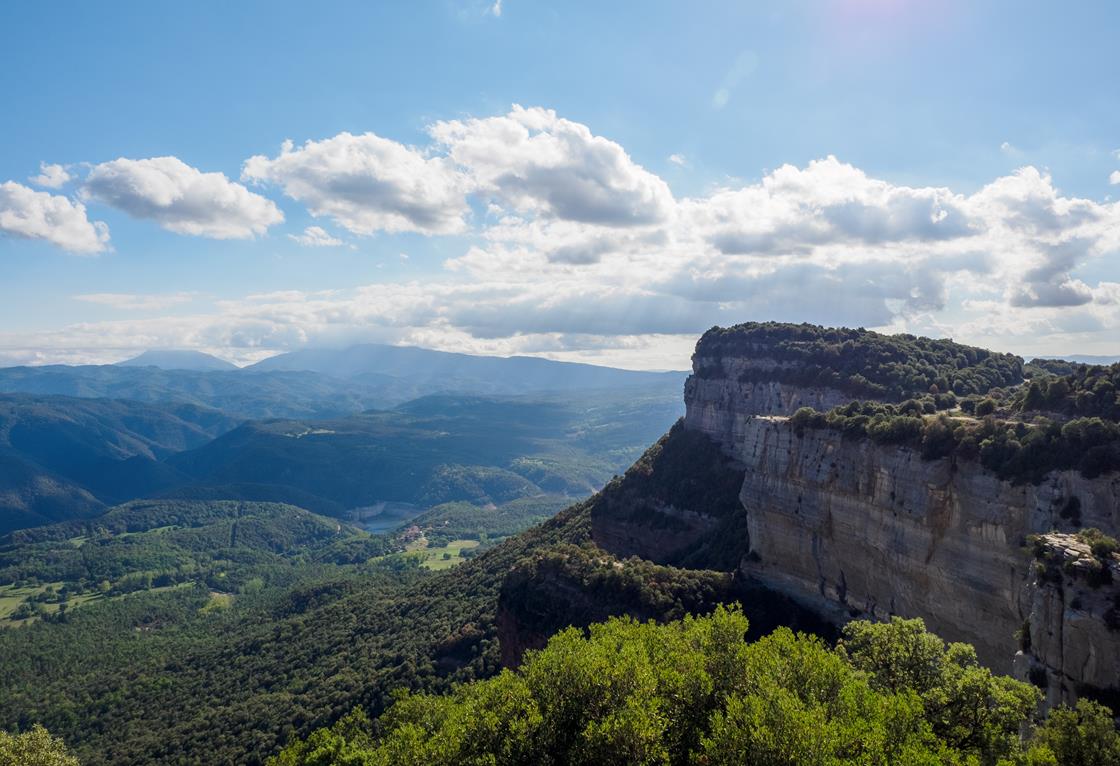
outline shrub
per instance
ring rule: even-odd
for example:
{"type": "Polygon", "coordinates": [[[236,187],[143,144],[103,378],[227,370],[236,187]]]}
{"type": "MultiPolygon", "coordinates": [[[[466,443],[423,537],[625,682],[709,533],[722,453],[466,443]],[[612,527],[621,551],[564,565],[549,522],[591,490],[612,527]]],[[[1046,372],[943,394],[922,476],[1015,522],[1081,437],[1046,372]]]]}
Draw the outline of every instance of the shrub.
{"type": "Polygon", "coordinates": [[[1099,559],[1108,559],[1120,550],[1120,543],[1114,538],[1105,534],[1096,528],[1086,528],[1077,533],[1077,538],[1082,542],[1090,546],[1092,555],[1099,559]]]}

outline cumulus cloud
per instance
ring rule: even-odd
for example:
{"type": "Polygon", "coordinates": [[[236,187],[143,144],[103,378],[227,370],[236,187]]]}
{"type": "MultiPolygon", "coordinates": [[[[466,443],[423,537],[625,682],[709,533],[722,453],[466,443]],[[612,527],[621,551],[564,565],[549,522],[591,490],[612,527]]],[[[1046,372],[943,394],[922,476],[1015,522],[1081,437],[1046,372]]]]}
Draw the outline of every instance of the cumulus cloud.
{"type": "Polygon", "coordinates": [[[680,167],[688,167],[688,161],[686,157],[679,153],[674,153],[668,156],[669,162],[680,167]]]}
{"type": "Polygon", "coordinates": [[[577,222],[615,226],[644,225],[664,220],[670,214],[674,199],[665,181],[636,164],[619,144],[592,133],[587,126],[560,117],[552,110],[516,106],[506,115],[487,118],[438,122],[429,129],[432,136],[447,153],[450,160],[468,173],[476,193],[489,196],[515,211],[577,222]]]}
{"type": "Polygon", "coordinates": [[[332,138],[307,142],[298,148],[288,141],[276,158],[258,155],[245,162],[242,174],[244,180],[275,184],[288,196],[305,204],[314,216],[328,217],[353,234],[368,235],[379,231],[451,234],[465,230],[467,180],[444,158],[428,158],[419,150],[370,133],[355,136],[344,132],[332,138]]]}
{"type": "Polygon", "coordinates": [[[89,220],[84,205],[63,196],[33,190],[16,182],[8,181],[0,185],[0,233],[15,237],[31,239],[42,239],[73,253],[88,254],[101,252],[107,249],[109,238],[108,227],[103,222],[89,220]]]}
{"type": "MultiPolygon", "coordinates": [[[[1035,337],[1055,346],[1076,341],[1084,353],[1116,353],[1102,346],[1120,330],[1120,288],[1098,277],[1100,260],[1120,252],[1120,205],[1064,195],[1048,174],[1027,166],[972,191],[894,183],[830,156],[800,166],[784,165],[750,182],[727,183],[695,196],[675,198],[666,183],[630,157],[622,146],[548,110],[514,107],[505,115],[434,123],[428,147],[411,147],[367,132],[286,145],[276,157],[251,157],[241,177],[276,187],[350,233],[365,235],[388,231],[467,235],[432,250],[445,252],[443,273],[424,271],[422,280],[389,282],[330,292],[285,291],[218,302],[211,313],[83,324],[46,334],[19,348],[107,348],[119,357],[122,345],[217,349],[240,362],[295,347],[368,341],[415,344],[480,353],[526,353],[681,368],[697,335],[712,325],[774,318],[952,335],[961,340],[1018,351],[1035,337]]],[[[311,226],[291,238],[305,244],[335,244],[338,240],[322,226],[311,226]]],[[[0,352],[19,353],[17,337],[0,338],[0,352]]]]}
{"type": "Polygon", "coordinates": [[[94,293],[73,295],[74,300],[105,306],[121,310],[132,310],[147,311],[164,309],[191,302],[194,297],[194,293],[184,292],[153,294],[117,293],[94,293]]]}
{"type": "Polygon", "coordinates": [[[136,160],[123,158],[93,166],[83,188],[84,197],[112,206],[138,218],[152,219],[171,232],[219,239],[243,239],[263,234],[271,226],[284,220],[283,215],[273,202],[216,172],[204,173],[172,156],[136,160]]]}
{"type": "Polygon", "coordinates": [[[906,188],[868,177],[864,172],[833,157],[813,161],[804,170],[787,164],[768,175],[759,184],[719,190],[708,197],[686,201],[685,210],[687,217],[716,249],[725,254],[770,255],[806,254],[818,246],[842,244],[876,245],[912,241],[936,242],[970,235],[977,223],[964,208],[963,198],[944,188],[906,188]]]}
{"type": "Polygon", "coordinates": [[[1110,184],[1115,185],[1120,184],[1120,171],[1114,171],[1109,175],[1109,180],[1110,184]]]}
{"type": "Polygon", "coordinates": [[[289,238],[306,247],[333,247],[345,244],[342,240],[332,236],[320,226],[311,226],[304,229],[303,233],[298,235],[288,234],[289,238]]]}
{"type": "Polygon", "coordinates": [[[59,164],[49,164],[41,161],[40,166],[40,173],[29,178],[30,182],[38,186],[45,188],[57,189],[62,187],[72,179],[72,177],[65,167],[59,164]]]}

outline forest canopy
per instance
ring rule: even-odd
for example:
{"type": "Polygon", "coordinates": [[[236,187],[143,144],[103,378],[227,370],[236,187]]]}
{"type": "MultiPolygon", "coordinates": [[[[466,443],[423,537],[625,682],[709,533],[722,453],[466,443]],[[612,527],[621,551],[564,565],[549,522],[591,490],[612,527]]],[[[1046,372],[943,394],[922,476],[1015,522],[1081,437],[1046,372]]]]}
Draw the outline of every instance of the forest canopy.
{"type": "Polygon", "coordinates": [[[1098,417],[1115,422],[1120,420],[1120,363],[1108,366],[1090,365],[1074,365],[1070,373],[1063,375],[1036,375],[1016,396],[1013,407],[1020,412],[1042,411],[1051,412],[1073,417],[1098,417]]]}
{"type": "Polygon", "coordinates": [[[569,628],[553,637],[544,650],[528,654],[521,668],[459,686],[447,695],[403,694],[373,726],[360,709],[301,741],[295,741],[269,762],[273,766],[376,766],[394,764],[701,764],[708,766],[748,764],[987,764],[1003,766],[1103,766],[1120,762],[1120,743],[1106,709],[1089,701],[1054,713],[1047,722],[1031,722],[1041,694],[1028,684],[995,675],[978,664],[974,650],[966,644],[946,644],[916,620],[850,623],[835,649],[815,637],[782,628],[752,644],[743,641],[749,623],[735,606],[665,624],[616,617],[583,631],[569,628]]]}
{"type": "Polygon", "coordinates": [[[695,374],[702,378],[724,374],[711,361],[726,356],[744,356],[767,361],[757,369],[744,372],[746,383],[753,374],[760,381],[774,381],[798,385],[836,388],[855,397],[898,401],[927,393],[951,391],[960,396],[988,393],[993,388],[1015,386],[1023,380],[1023,362],[1021,358],[943,339],[933,339],[906,334],[886,335],[863,329],[827,328],[815,325],[768,322],[741,324],[726,328],[714,327],[701,336],[694,355],[695,374]]]}

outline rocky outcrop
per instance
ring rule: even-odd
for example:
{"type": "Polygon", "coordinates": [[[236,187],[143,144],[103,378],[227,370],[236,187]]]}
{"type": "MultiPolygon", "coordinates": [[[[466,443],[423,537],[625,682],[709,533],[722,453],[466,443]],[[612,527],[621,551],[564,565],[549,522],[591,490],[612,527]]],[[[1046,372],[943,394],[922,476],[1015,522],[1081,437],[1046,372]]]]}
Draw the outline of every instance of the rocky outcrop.
{"type": "Polygon", "coordinates": [[[1033,557],[1025,548],[1028,535],[1093,526],[1113,533],[1120,528],[1120,476],[1112,474],[1090,480],[1073,471],[1054,472],[1038,485],[1006,483],[973,461],[948,458],[926,461],[912,449],[847,438],[837,431],[808,429],[798,433],[783,417],[803,405],[825,410],[849,399],[838,391],[790,389],[780,384],[740,383],[739,367],[751,362],[732,358],[718,362],[726,377],[714,376],[711,360],[704,360],[705,377],[694,376],[686,386],[686,429],[707,434],[744,471],[739,500],[745,512],[749,551],[740,564],[741,574],[840,621],[855,617],[923,617],[928,627],[947,639],[971,642],[984,662],[1000,672],[1010,672],[1019,645],[1015,635],[1029,618],[1032,637],[1077,634],[1083,650],[1056,652],[1044,639],[1020,667],[1034,662],[1058,679],[1051,696],[1070,700],[1080,687],[1115,687],[1117,682],[1098,655],[1116,648],[1103,637],[1112,635],[1098,612],[1083,613],[1056,605],[1053,589],[1037,587],[1033,557]]]}
{"type": "Polygon", "coordinates": [[[1024,588],[1020,604],[1025,618],[1019,634],[1021,650],[1015,655],[1015,675],[1033,682],[1046,690],[1047,702],[1052,705],[1084,695],[1099,697],[1116,704],[1116,690],[1120,689],[1120,562],[1115,555],[1100,557],[1093,555],[1088,544],[1069,534],[1048,534],[1035,541],[1032,575],[1024,588]]]}
{"type": "Polygon", "coordinates": [[[802,386],[765,379],[767,374],[791,369],[791,365],[767,359],[746,359],[739,357],[714,358],[698,356],[694,359],[695,368],[704,370],[704,375],[693,374],[686,382],[685,393],[686,402],[695,402],[698,406],[691,417],[715,423],[728,414],[742,416],[754,414],[769,414],[790,415],[803,405],[824,411],[849,401],[854,397],[834,388],[815,386],[802,386]]]}

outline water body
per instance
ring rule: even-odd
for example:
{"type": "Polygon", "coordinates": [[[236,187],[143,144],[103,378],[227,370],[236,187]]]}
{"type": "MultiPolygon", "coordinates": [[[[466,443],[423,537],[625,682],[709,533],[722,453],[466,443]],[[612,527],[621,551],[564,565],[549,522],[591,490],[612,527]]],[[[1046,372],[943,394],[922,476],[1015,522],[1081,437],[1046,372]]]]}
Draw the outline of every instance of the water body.
{"type": "Polygon", "coordinates": [[[369,506],[352,509],[347,512],[347,518],[369,533],[376,534],[387,534],[410,521],[421,513],[424,509],[413,504],[391,501],[382,501],[369,506]]]}

